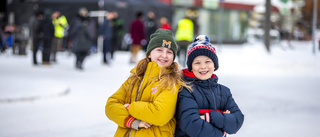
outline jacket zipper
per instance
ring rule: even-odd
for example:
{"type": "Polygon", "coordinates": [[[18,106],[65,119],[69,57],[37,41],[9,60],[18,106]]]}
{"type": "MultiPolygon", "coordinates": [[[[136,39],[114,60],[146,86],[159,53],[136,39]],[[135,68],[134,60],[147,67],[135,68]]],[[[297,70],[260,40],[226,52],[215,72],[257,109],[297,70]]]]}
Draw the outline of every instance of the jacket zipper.
{"type": "MultiPolygon", "coordinates": [[[[137,93],[135,101],[138,101],[140,90],[144,80],[144,77],[142,81],[143,82],[141,82],[138,90],[137,93]]],[[[152,62],[152,63],[149,74],[147,78],[147,80],[149,80],[150,75],[153,67],[153,63],[155,62],[152,62]]],[[[144,90],[143,88],[141,95],[142,95],[144,90]]],[[[147,82],[148,82],[148,81],[147,81],[147,82]]]]}
{"type": "MultiPolygon", "coordinates": [[[[137,94],[135,100],[136,101],[140,100],[138,99],[139,97],[140,90],[144,80],[144,77],[142,81],[143,82],[141,82],[137,91],[137,94]]],[[[147,78],[148,81],[150,76],[151,72],[151,71],[153,67],[153,61],[152,63],[149,74],[147,78]]],[[[130,137],[133,130],[131,128],[128,135],[128,137],[130,137]]],[[[144,90],[143,88],[141,95],[142,95],[144,90]]],[[[135,132],[134,137],[136,133],[137,132],[135,132]]]]}
{"type": "Polygon", "coordinates": [[[216,104],[217,104],[214,92],[214,90],[212,90],[211,83],[210,81],[209,84],[209,89],[213,91],[211,92],[213,96],[214,108],[214,110],[217,110],[216,104]]]}

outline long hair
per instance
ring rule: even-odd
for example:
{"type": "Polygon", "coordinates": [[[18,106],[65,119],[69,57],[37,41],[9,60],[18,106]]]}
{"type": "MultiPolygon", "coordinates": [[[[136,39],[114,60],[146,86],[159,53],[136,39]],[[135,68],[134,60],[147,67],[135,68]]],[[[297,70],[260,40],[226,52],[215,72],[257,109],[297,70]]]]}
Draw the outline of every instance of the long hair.
{"type": "MultiPolygon", "coordinates": [[[[176,85],[180,85],[179,87],[179,91],[183,88],[181,87],[185,87],[190,90],[191,90],[191,87],[186,84],[183,80],[182,78],[182,74],[179,67],[178,63],[174,62],[169,66],[165,67],[161,67],[160,73],[158,77],[156,77],[150,78],[154,81],[160,81],[158,87],[160,88],[176,90],[176,85]]],[[[129,78],[132,83],[129,84],[130,88],[129,86],[130,97],[132,93],[134,86],[139,86],[145,74],[148,64],[150,61],[151,60],[147,57],[138,62],[136,66],[136,72],[132,74],[131,74],[129,78]]]]}

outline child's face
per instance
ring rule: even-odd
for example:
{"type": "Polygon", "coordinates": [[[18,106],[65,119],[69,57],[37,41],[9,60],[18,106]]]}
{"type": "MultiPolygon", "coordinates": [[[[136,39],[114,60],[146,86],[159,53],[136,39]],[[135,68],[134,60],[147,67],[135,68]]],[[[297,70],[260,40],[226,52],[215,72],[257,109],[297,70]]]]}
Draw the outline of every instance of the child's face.
{"type": "Polygon", "coordinates": [[[192,71],[197,78],[201,80],[206,80],[210,78],[211,78],[212,75],[214,71],[215,67],[214,68],[214,63],[209,57],[205,56],[199,56],[195,58],[192,63],[192,71]]]}
{"type": "Polygon", "coordinates": [[[148,58],[150,58],[152,62],[156,62],[158,65],[158,66],[162,67],[169,66],[172,64],[174,56],[174,54],[172,50],[168,48],[164,47],[158,47],[154,49],[153,49],[148,56],[148,58]]]}

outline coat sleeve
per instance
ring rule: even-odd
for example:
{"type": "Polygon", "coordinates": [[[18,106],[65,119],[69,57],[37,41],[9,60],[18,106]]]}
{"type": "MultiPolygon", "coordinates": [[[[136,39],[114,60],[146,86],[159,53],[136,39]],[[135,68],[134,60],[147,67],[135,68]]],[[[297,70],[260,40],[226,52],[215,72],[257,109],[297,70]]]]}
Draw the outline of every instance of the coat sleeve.
{"type": "Polygon", "coordinates": [[[64,28],[68,26],[68,24],[67,20],[65,16],[62,16],[58,18],[60,25],[60,26],[64,28]]]}
{"type": "Polygon", "coordinates": [[[69,34],[71,39],[74,40],[77,34],[77,33],[81,26],[81,23],[79,19],[75,19],[71,26],[70,25],[69,34]]]}
{"type": "Polygon", "coordinates": [[[178,92],[179,87],[177,85],[176,87],[177,91],[169,90],[163,90],[156,98],[153,102],[147,102],[139,101],[131,103],[128,110],[130,114],[131,115],[135,118],[149,123],[158,126],[162,126],[166,124],[174,117],[178,92]]]}
{"type": "Polygon", "coordinates": [[[123,127],[124,127],[125,119],[130,116],[129,115],[128,111],[126,110],[124,106],[125,102],[125,98],[129,81],[127,79],[122,85],[115,93],[108,98],[107,103],[105,107],[105,113],[108,118],[116,123],[118,126],[123,127]]]}
{"type": "Polygon", "coordinates": [[[210,111],[210,123],[215,126],[222,129],[222,130],[227,132],[229,134],[235,134],[241,127],[244,121],[244,116],[233,98],[231,93],[229,89],[223,86],[221,88],[222,93],[223,91],[225,95],[226,94],[227,101],[226,104],[227,104],[225,109],[230,111],[230,114],[221,113],[214,111],[210,111]]]}
{"type": "Polygon", "coordinates": [[[209,136],[222,137],[224,133],[223,131],[212,125],[204,120],[200,118],[199,109],[199,108],[195,100],[189,91],[185,89],[183,89],[179,94],[177,104],[177,110],[176,115],[178,123],[178,127],[189,136],[192,137],[204,136],[208,137],[209,136]]]}

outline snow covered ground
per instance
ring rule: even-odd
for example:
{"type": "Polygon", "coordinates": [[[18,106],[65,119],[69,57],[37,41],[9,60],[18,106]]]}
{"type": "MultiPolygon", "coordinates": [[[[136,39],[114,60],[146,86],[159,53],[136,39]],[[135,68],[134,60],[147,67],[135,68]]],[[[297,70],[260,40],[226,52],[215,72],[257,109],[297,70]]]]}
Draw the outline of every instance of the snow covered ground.
{"type": "MultiPolygon", "coordinates": [[[[76,70],[74,63],[75,57],[65,52],[58,53],[58,63],[48,66],[36,66],[32,65],[31,51],[25,56],[12,55],[9,50],[5,53],[0,55],[0,137],[68,137],[72,136],[81,137],[98,137],[113,136],[117,126],[104,115],[104,108],[107,98],[117,90],[128,76],[133,66],[129,64],[129,52],[120,51],[115,53],[115,59],[110,66],[102,64],[102,53],[94,54],[85,59],[84,71],[76,70]]],[[[320,120],[320,53],[312,54],[312,42],[304,42],[293,41],[291,49],[284,42],[271,46],[271,53],[267,53],[262,43],[247,43],[243,45],[223,45],[217,47],[220,67],[216,72],[219,78],[219,82],[229,87],[235,99],[245,116],[245,122],[237,134],[229,136],[246,137],[268,137],[272,136],[285,137],[318,136],[320,120]]],[[[140,51],[140,58],[144,57],[144,53],[140,51]]],[[[39,52],[39,62],[41,56],[39,52]]]]}

